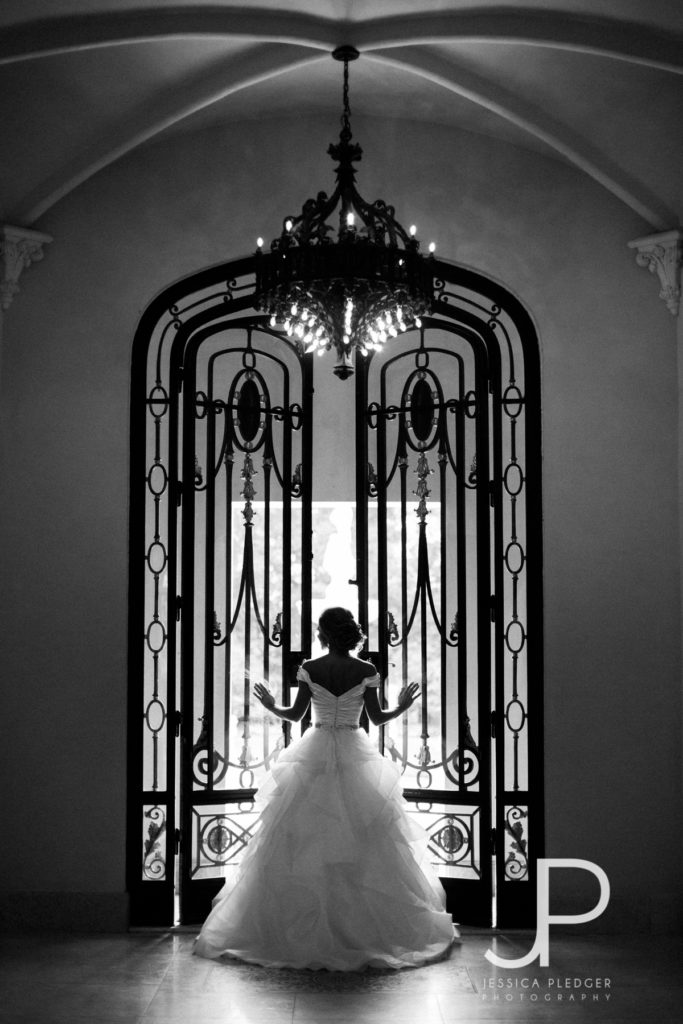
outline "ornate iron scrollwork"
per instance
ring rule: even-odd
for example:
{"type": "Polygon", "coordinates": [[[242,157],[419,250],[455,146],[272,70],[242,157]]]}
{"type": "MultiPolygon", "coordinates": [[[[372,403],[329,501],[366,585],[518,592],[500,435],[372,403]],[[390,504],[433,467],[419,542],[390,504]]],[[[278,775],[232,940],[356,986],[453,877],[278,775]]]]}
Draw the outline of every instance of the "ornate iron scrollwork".
{"type": "Polygon", "coordinates": [[[199,735],[192,748],[192,761],[193,777],[196,783],[202,786],[208,786],[217,784],[224,778],[228,767],[225,758],[214,748],[209,755],[209,737],[207,727],[207,715],[200,717],[201,727],[199,735]]]}
{"type": "Polygon", "coordinates": [[[427,506],[427,501],[431,491],[427,484],[428,477],[433,473],[425,453],[421,452],[418,459],[418,464],[415,471],[418,476],[418,483],[414,493],[418,498],[419,504],[415,511],[422,526],[426,524],[426,518],[430,511],[427,506]]]}
{"type": "Polygon", "coordinates": [[[378,483],[376,471],[372,463],[368,462],[367,471],[367,491],[368,497],[373,498],[377,497],[377,483],[378,483]]]}
{"type": "Polygon", "coordinates": [[[214,644],[219,644],[222,638],[222,629],[215,610],[214,609],[213,615],[213,619],[212,636],[214,644]]]}
{"type": "Polygon", "coordinates": [[[426,819],[423,823],[427,829],[429,838],[429,848],[437,868],[457,868],[471,877],[479,878],[481,873],[475,854],[474,837],[478,824],[479,812],[477,808],[469,810],[460,809],[456,811],[443,808],[444,813],[435,812],[429,804],[424,809],[419,805],[421,813],[426,819]]]}
{"type": "Polygon", "coordinates": [[[433,835],[433,839],[444,852],[447,857],[451,857],[460,851],[467,841],[462,830],[456,825],[454,816],[449,816],[448,824],[443,826],[438,832],[433,835]]]}
{"type": "Polygon", "coordinates": [[[251,527],[253,522],[254,514],[252,503],[257,493],[253,483],[253,477],[257,475],[252,458],[249,454],[245,454],[242,473],[243,487],[241,494],[245,500],[244,508],[242,513],[245,522],[245,526],[251,527]]]}
{"type": "Polygon", "coordinates": [[[166,829],[166,814],[164,809],[157,805],[144,811],[144,818],[148,820],[149,824],[143,846],[143,877],[148,880],[158,881],[164,879],[166,874],[166,862],[162,842],[166,829]]]}
{"type": "Polygon", "coordinates": [[[477,469],[477,457],[476,453],[473,455],[469,473],[467,479],[468,484],[473,487],[476,486],[478,478],[477,469]]]}
{"type": "Polygon", "coordinates": [[[276,616],[271,633],[271,641],[274,646],[281,646],[282,642],[283,624],[283,619],[282,612],[278,612],[276,616]]]}
{"type": "Polygon", "coordinates": [[[390,646],[395,647],[400,643],[400,635],[396,621],[391,611],[387,611],[387,641],[390,646]]]}
{"type": "Polygon", "coordinates": [[[528,816],[528,812],[519,806],[507,807],[505,822],[505,831],[508,838],[508,852],[505,862],[505,875],[506,879],[518,881],[526,877],[528,872],[527,841],[524,832],[524,821],[528,816]]]}
{"type": "Polygon", "coordinates": [[[300,462],[295,468],[292,478],[290,490],[291,496],[297,498],[301,496],[303,488],[303,472],[302,465],[300,462]]]}
{"type": "Polygon", "coordinates": [[[253,802],[247,800],[246,804],[240,803],[233,814],[223,812],[205,814],[198,810],[194,812],[197,837],[197,857],[192,873],[194,875],[210,866],[224,866],[236,863],[254,834],[254,823],[250,820],[254,815],[243,812],[253,810],[253,802]]]}

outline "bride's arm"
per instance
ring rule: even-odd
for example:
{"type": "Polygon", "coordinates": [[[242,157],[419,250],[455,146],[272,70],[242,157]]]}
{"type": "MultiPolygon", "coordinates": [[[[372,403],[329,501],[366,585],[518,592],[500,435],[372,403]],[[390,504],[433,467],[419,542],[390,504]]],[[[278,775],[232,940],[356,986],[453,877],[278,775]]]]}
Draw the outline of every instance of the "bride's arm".
{"type": "Polygon", "coordinates": [[[305,682],[298,681],[298,693],[293,705],[286,707],[277,705],[273,696],[265,686],[259,683],[254,685],[254,694],[268,711],[283,719],[294,722],[302,719],[310,703],[311,697],[309,688],[305,682]]]}
{"type": "Polygon", "coordinates": [[[399,693],[396,707],[392,709],[384,709],[380,706],[377,689],[368,687],[364,695],[365,707],[371,722],[375,725],[381,725],[399,716],[409,709],[417,697],[420,689],[417,683],[413,682],[404,686],[399,693]]]}

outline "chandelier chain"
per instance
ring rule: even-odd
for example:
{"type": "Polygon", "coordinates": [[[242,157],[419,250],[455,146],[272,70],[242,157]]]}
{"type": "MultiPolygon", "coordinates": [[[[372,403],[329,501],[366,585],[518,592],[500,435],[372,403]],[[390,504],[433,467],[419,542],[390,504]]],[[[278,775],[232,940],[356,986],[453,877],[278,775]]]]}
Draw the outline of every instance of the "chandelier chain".
{"type": "Polygon", "coordinates": [[[348,58],[343,61],[344,68],[343,83],[343,112],[341,120],[344,133],[350,137],[351,133],[350,122],[349,85],[348,58]]]}

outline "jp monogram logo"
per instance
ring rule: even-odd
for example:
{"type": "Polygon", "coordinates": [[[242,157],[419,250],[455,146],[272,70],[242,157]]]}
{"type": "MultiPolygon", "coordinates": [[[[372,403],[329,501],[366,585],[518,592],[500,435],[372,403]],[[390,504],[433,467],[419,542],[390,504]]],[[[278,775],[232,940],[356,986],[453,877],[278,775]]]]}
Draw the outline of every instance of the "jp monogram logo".
{"type": "Polygon", "coordinates": [[[538,957],[540,966],[545,967],[549,966],[549,924],[575,924],[584,923],[595,919],[601,915],[607,907],[610,895],[610,885],[606,874],[602,868],[588,860],[565,858],[538,859],[537,866],[537,915],[536,938],[531,950],[523,957],[516,959],[499,958],[490,948],[484,955],[488,961],[499,967],[510,968],[520,968],[528,965],[538,957]],[[596,876],[600,884],[600,898],[593,909],[583,913],[574,915],[549,915],[550,868],[576,868],[589,871],[596,876]]]}

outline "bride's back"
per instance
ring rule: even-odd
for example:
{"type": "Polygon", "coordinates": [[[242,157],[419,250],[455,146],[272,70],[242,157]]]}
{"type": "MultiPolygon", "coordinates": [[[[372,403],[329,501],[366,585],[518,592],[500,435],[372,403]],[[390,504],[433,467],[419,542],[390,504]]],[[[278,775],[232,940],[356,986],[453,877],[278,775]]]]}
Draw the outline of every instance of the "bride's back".
{"type": "Polygon", "coordinates": [[[325,688],[337,697],[355,687],[364,679],[376,674],[376,669],[371,663],[363,661],[354,657],[331,652],[321,657],[307,662],[303,665],[312,681],[325,688]]]}

